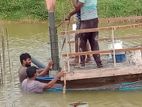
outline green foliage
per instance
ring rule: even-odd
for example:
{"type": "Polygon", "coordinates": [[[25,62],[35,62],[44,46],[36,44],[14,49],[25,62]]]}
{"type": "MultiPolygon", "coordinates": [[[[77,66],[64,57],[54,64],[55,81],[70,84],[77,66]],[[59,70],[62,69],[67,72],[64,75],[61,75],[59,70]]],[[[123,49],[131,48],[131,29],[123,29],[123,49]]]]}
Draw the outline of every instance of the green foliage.
{"type": "MultiPolygon", "coordinates": [[[[47,12],[45,4],[45,0],[1,0],[0,3],[0,19],[17,20],[27,19],[46,20],[48,16],[48,12],[47,12]]],[[[111,17],[128,16],[132,16],[132,15],[136,16],[141,16],[142,14],[142,0],[98,0],[98,11],[99,17],[111,17]]],[[[71,11],[72,7],[70,0],[56,0],[56,13],[55,11],[56,16],[56,20],[61,20],[71,11]]]]}
{"type": "Polygon", "coordinates": [[[9,19],[13,20],[20,19],[34,19],[45,20],[48,16],[47,12],[45,8],[45,5],[44,0],[4,0],[0,2],[0,18],[3,19],[9,19]]]}
{"type": "Polygon", "coordinates": [[[71,0],[57,0],[56,7],[56,13],[55,11],[56,15],[56,19],[59,20],[63,20],[72,9],[73,7],[71,4],[71,0]]]}
{"type": "Polygon", "coordinates": [[[98,0],[98,12],[100,17],[113,17],[128,16],[141,16],[142,14],[142,0],[98,0]]]}

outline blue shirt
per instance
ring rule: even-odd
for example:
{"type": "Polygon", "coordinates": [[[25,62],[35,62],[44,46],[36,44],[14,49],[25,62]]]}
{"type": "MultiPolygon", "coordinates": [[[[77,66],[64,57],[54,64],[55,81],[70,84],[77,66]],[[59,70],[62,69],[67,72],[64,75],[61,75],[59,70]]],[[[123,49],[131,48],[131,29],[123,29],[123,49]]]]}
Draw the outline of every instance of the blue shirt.
{"type": "Polygon", "coordinates": [[[79,2],[84,3],[83,7],[81,9],[81,20],[89,20],[94,19],[98,17],[97,12],[97,0],[79,0],[79,2]]]}

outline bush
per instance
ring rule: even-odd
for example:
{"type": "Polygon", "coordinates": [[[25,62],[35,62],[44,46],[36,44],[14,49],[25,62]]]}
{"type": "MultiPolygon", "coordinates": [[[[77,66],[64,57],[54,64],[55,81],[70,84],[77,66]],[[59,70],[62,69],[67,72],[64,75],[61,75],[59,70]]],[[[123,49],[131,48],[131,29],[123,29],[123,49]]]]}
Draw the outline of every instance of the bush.
{"type": "MultiPolygon", "coordinates": [[[[1,0],[0,5],[0,19],[16,20],[23,19],[30,19],[46,20],[48,16],[47,9],[46,11],[45,5],[45,1],[43,0],[1,0]]],[[[142,0],[98,0],[98,11],[99,17],[112,17],[129,16],[141,16],[142,14],[142,0]]],[[[57,0],[56,7],[56,13],[55,11],[56,16],[56,20],[61,20],[71,11],[72,7],[70,0],[57,0]]]]}

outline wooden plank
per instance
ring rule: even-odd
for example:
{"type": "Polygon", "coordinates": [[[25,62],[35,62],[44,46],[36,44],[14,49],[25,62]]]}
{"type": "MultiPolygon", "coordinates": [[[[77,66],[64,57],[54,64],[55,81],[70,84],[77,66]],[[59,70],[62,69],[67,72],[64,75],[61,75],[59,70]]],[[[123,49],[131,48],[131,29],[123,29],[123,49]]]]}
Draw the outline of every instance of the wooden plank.
{"type": "MultiPolygon", "coordinates": [[[[142,39],[142,36],[129,36],[125,37],[116,37],[113,39],[118,40],[124,40],[137,39],[142,39]]],[[[109,41],[113,38],[105,37],[103,38],[99,38],[98,41],[109,41]]],[[[69,41],[68,43],[75,43],[75,41],[71,40],[73,41],[69,41]]]]}
{"type": "MultiPolygon", "coordinates": [[[[70,57],[83,55],[96,54],[102,54],[100,55],[110,54],[111,53],[112,55],[113,51],[114,50],[97,50],[99,51],[94,51],[80,52],[67,53],[63,53],[62,56],[65,57],[68,55],[70,57]]],[[[129,48],[119,49],[115,49],[116,52],[124,52],[129,51],[142,50],[142,47],[132,47],[134,48],[129,48]]]]}
{"type": "Polygon", "coordinates": [[[125,22],[123,23],[130,22],[135,22],[139,20],[142,20],[142,16],[134,16],[132,17],[122,17],[108,18],[99,18],[99,23],[116,23],[120,22],[122,23],[125,22]]]}
{"type": "MultiPolygon", "coordinates": [[[[105,18],[99,18],[99,23],[121,23],[134,22],[141,22],[142,18],[142,16],[134,16],[130,17],[119,17],[105,18]]],[[[77,22],[72,20],[70,22],[68,21],[63,21],[58,25],[57,26],[57,27],[61,25],[61,24],[65,24],[70,23],[71,25],[77,22]]]]}
{"type": "Polygon", "coordinates": [[[76,33],[74,34],[83,33],[95,32],[103,30],[111,30],[115,29],[113,30],[121,29],[125,29],[138,27],[142,27],[142,23],[140,23],[138,24],[124,25],[120,26],[116,26],[104,27],[97,28],[85,29],[81,29],[74,31],[61,32],[59,35],[63,36],[72,34],[76,33]]]}
{"type": "MultiPolygon", "coordinates": [[[[96,69],[84,70],[85,69],[78,70],[74,70],[76,71],[66,73],[66,80],[75,80],[84,79],[95,78],[110,77],[115,76],[130,75],[138,74],[142,74],[142,66],[137,66],[137,65],[135,66],[130,66],[132,67],[126,66],[117,67],[111,68],[102,68],[96,69]]],[[[63,78],[60,79],[63,80],[63,78]]]]}

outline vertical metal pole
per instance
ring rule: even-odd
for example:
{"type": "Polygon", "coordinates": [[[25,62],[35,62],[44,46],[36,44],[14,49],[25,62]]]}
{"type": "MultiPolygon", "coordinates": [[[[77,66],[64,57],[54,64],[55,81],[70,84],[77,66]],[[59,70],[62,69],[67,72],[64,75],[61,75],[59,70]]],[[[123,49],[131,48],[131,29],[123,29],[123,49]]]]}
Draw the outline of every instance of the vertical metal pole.
{"type": "Polygon", "coordinates": [[[50,40],[51,44],[51,56],[54,63],[53,71],[54,70],[58,70],[59,68],[59,56],[58,43],[57,30],[55,26],[55,19],[54,12],[48,12],[48,16],[49,26],[50,40]]]}

